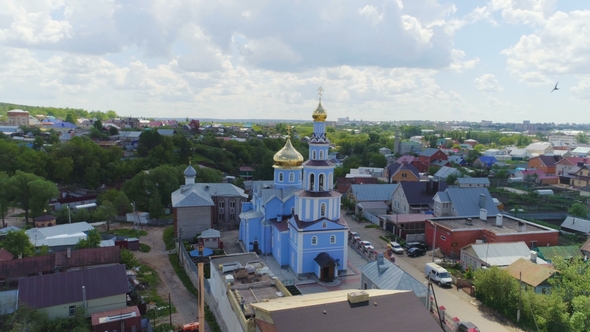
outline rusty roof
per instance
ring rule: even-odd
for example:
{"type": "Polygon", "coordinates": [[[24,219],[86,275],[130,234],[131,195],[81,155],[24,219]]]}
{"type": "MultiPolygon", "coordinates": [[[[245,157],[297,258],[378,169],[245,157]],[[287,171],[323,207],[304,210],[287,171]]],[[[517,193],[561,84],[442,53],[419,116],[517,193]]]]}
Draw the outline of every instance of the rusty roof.
{"type": "Polygon", "coordinates": [[[520,279],[520,274],[522,271],[522,281],[527,284],[536,287],[544,282],[554,274],[558,271],[552,268],[547,265],[538,264],[534,263],[529,260],[521,258],[514,262],[504,269],[506,271],[516,279],[520,279]]]}
{"type": "Polygon", "coordinates": [[[19,292],[19,303],[25,303],[33,308],[45,308],[65,304],[80,302],[83,300],[83,294],[82,287],[85,286],[86,300],[91,300],[129,293],[129,288],[124,265],[116,265],[98,268],[77,270],[61,273],[50,274],[25,278],[19,280],[18,290],[19,292]]]}
{"type": "Polygon", "coordinates": [[[45,273],[54,272],[56,268],[62,271],[71,268],[107,264],[114,264],[120,262],[120,248],[115,247],[107,247],[72,250],[69,259],[67,256],[67,251],[51,253],[47,255],[31,257],[7,261],[0,261],[0,279],[5,279],[30,275],[31,274],[45,273]]]}

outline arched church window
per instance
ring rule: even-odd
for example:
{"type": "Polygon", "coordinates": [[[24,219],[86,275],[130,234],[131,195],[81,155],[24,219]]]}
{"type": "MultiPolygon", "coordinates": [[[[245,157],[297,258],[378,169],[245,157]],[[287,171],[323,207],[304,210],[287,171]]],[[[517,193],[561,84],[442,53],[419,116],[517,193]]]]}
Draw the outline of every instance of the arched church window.
{"type": "Polygon", "coordinates": [[[324,176],[325,178],[324,174],[320,174],[319,177],[319,190],[322,191],[324,190],[324,176]]]}
{"type": "Polygon", "coordinates": [[[320,213],[320,217],[325,217],[326,215],[326,204],[324,203],[321,204],[320,213]]]}
{"type": "Polygon", "coordinates": [[[295,179],[294,173],[290,173],[289,176],[289,182],[294,182],[294,177],[295,179]]]}
{"type": "Polygon", "coordinates": [[[328,190],[332,190],[333,188],[333,173],[330,173],[328,179],[328,190]]]}
{"type": "Polygon", "coordinates": [[[295,212],[295,208],[293,206],[291,209],[291,215],[292,215],[296,214],[293,212],[295,212]]]}
{"type": "Polygon", "coordinates": [[[312,159],[315,160],[316,158],[316,151],[314,151],[316,150],[312,151],[312,159]]]}
{"type": "Polygon", "coordinates": [[[321,151],[319,153],[319,159],[322,160],[324,159],[324,153],[325,152],[321,151]]]}
{"type": "Polygon", "coordinates": [[[336,244],[336,237],[335,235],[331,235],[330,238],[330,244],[336,244]]]}
{"type": "Polygon", "coordinates": [[[314,182],[315,178],[314,178],[315,176],[312,172],[310,175],[309,185],[308,190],[314,191],[314,182]]]}
{"type": "Polygon", "coordinates": [[[318,244],[318,240],[317,236],[312,236],[311,241],[311,245],[316,245],[318,244]]]}
{"type": "Polygon", "coordinates": [[[284,176],[282,172],[280,172],[279,175],[279,182],[283,182],[284,180],[284,176]]]}

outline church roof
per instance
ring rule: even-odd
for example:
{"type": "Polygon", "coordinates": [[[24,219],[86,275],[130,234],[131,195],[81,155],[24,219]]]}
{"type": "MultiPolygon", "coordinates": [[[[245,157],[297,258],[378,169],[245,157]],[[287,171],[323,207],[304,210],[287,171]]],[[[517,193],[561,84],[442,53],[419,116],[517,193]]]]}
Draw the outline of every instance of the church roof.
{"type": "Polygon", "coordinates": [[[327,114],[321,103],[321,99],[315,111],[313,112],[312,117],[315,122],[323,122],[326,120],[327,116],[327,114]]]}
{"type": "Polygon", "coordinates": [[[294,167],[301,166],[303,162],[304,158],[293,146],[289,138],[288,138],[284,147],[275,154],[273,158],[276,167],[294,167]]]}
{"type": "Polygon", "coordinates": [[[195,169],[189,163],[189,166],[185,169],[184,174],[185,177],[195,177],[197,173],[195,169]]]}
{"type": "Polygon", "coordinates": [[[214,206],[214,203],[210,195],[206,193],[199,188],[192,185],[184,185],[179,189],[172,193],[172,206],[176,208],[179,207],[187,207],[210,206],[214,206]]]}
{"type": "Polygon", "coordinates": [[[196,183],[192,185],[198,188],[212,196],[240,196],[247,199],[248,195],[244,191],[244,190],[232,184],[228,183],[196,183]]]}
{"type": "Polygon", "coordinates": [[[297,226],[298,229],[304,229],[313,225],[320,222],[325,221],[323,220],[333,223],[346,227],[348,226],[345,220],[341,215],[340,219],[336,221],[325,218],[321,218],[315,221],[310,222],[306,222],[299,220],[299,218],[296,214],[293,218],[294,221],[297,226]]]}
{"type": "Polygon", "coordinates": [[[265,204],[274,198],[277,198],[284,202],[294,195],[299,189],[297,188],[289,187],[284,189],[278,188],[260,189],[260,195],[261,201],[265,204]]]}

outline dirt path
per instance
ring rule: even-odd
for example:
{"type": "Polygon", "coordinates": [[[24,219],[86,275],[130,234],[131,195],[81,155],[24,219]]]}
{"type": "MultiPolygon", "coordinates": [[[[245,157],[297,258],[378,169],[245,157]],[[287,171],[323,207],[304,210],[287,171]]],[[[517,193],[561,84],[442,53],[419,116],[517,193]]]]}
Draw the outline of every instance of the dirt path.
{"type": "MultiPolygon", "coordinates": [[[[140,238],[140,243],[145,243],[151,247],[151,251],[147,253],[141,252],[135,252],[136,257],[144,263],[153,268],[158,272],[161,281],[158,287],[157,293],[164,299],[168,299],[168,294],[170,294],[172,302],[176,309],[176,313],[172,314],[172,322],[175,326],[184,324],[198,320],[198,316],[197,298],[188,291],[177,276],[169,261],[168,255],[163,240],[163,232],[165,228],[159,227],[148,227],[144,226],[144,228],[149,234],[140,238]]],[[[169,317],[163,317],[158,319],[157,323],[169,323],[169,317]]]]}

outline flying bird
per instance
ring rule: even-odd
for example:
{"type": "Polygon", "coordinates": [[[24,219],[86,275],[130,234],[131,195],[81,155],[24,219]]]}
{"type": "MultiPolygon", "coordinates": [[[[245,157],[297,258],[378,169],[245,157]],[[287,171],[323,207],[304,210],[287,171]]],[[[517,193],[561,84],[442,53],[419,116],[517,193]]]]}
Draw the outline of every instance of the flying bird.
{"type": "Polygon", "coordinates": [[[556,90],[559,90],[558,86],[557,88],[559,82],[558,81],[555,85],[554,89],[550,91],[552,92],[556,90]]]}

